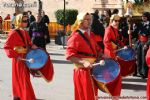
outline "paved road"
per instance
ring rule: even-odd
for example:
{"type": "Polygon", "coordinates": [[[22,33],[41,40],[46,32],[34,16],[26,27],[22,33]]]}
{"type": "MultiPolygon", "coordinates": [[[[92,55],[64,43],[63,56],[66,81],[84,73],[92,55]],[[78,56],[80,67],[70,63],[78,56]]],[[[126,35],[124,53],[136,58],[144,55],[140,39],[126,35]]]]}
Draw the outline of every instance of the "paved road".
{"type": "MultiPolygon", "coordinates": [[[[31,78],[32,82],[35,92],[36,95],[39,100],[73,100],[73,80],[72,76],[73,72],[73,67],[71,63],[65,60],[64,54],[65,50],[61,47],[63,46],[57,46],[52,43],[53,44],[47,45],[47,49],[51,57],[52,61],[54,65],[54,69],[55,73],[53,82],[47,83],[42,79],[38,78],[31,78]]],[[[1,59],[0,66],[0,100],[12,100],[11,97],[11,59],[7,58],[2,47],[3,47],[3,42],[6,40],[0,39],[1,43],[0,44],[0,61],[1,59]]],[[[142,80],[138,77],[134,77],[130,76],[129,77],[123,78],[122,91],[121,95],[122,99],[120,100],[147,100],[141,98],[146,96],[146,80],[142,80]]],[[[99,98],[101,98],[100,100],[104,100],[108,100],[108,94],[99,91],[99,98]],[[103,99],[102,98],[100,97],[103,97],[103,99]]]]}

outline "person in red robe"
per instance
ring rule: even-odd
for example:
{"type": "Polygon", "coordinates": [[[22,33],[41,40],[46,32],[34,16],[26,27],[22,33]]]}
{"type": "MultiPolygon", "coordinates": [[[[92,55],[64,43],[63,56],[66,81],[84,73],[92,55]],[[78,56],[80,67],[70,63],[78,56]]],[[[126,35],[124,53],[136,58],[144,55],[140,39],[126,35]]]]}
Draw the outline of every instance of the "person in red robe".
{"type": "MultiPolygon", "coordinates": [[[[37,46],[32,44],[30,38],[29,34],[28,33],[24,28],[26,28],[28,23],[27,19],[28,17],[24,15],[20,14],[19,13],[16,17],[15,21],[15,25],[16,29],[11,30],[6,41],[4,45],[4,49],[6,53],[9,58],[12,58],[12,84],[13,100],[36,100],[36,99],[32,85],[30,79],[30,71],[28,67],[26,66],[25,61],[21,60],[26,57],[25,56],[28,50],[28,48],[36,49],[37,47],[37,46]]],[[[53,75],[50,74],[52,73],[46,73],[51,71],[48,69],[43,68],[40,70],[45,71],[47,72],[43,75],[45,75],[47,79],[51,80],[53,75]]],[[[46,65],[50,63],[48,61],[46,65]]]]}
{"type": "Polygon", "coordinates": [[[4,49],[6,53],[9,58],[12,58],[12,87],[13,95],[14,99],[12,100],[35,100],[35,96],[30,80],[30,75],[29,70],[25,64],[24,61],[19,60],[20,58],[24,58],[27,51],[27,46],[31,46],[32,44],[30,40],[30,38],[27,32],[22,28],[25,28],[27,25],[27,16],[22,16],[24,15],[20,14],[16,17],[16,25],[18,29],[24,38],[26,40],[24,41],[23,42],[20,36],[17,32],[16,30],[11,30],[6,41],[4,45],[4,49]],[[18,49],[19,48],[21,49],[18,49]]]}
{"type": "Polygon", "coordinates": [[[110,24],[105,30],[104,41],[103,39],[104,43],[104,47],[105,45],[104,52],[105,54],[112,58],[115,58],[116,56],[116,50],[119,48],[123,47],[124,45],[120,40],[120,36],[118,32],[118,27],[120,18],[119,15],[115,14],[113,15],[112,15],[110,20],[110,24]]]}
{"type": "Polygon", "coordinates": [[[147,100],[150,100],[150,46],[149,48],[146,55],[146,62],[149,68],[148,70],[148,74],[147,85],[147,93],[146,91],[147,96],[147,100]]]}
{"type": "Polygon", "coordinates": [[[96,100],[98,99],[97,94],[98,90],[96,85],[95,85],[91,76],[91,71],[92,63],[94,63],[98,56],[98,50],[100,53],[101,49],[98,46],[95,40],[94,39],[95,37],[93,33],[91,32],[90,31],[91,19],[91,15],[88,13],[80,13],[79,15],[78,13],[77,19],[75,23],[78,27],[78,29],[74,31],[68,39],[67,44],[66,54],[65,55],[67,60],[69,60],[74,63],[74,72],[73,76],[74,82],[74,90],[75,100],[96,100]]]}
{"type": "MultiPolygon", "coordinates": [[[[119,39],[118,28],[120,18],[119,15],[115,14],[111,16],[110,20],[110,24],[105,30],[104,38],[103,43],[104,41],[104,48],[105,46],[104,50],[104,54],[110,57],[111,58],[115,59],[116,57],[116,50],[124,45],[123,44],[119,39]]],[[[114,96],[120,96],[121,90],[121,75],[116,83],[116,84],[117,85],[112,87],[116,87],[114,91],[114,92],[111,93],[113,97],[114,96]]]]}

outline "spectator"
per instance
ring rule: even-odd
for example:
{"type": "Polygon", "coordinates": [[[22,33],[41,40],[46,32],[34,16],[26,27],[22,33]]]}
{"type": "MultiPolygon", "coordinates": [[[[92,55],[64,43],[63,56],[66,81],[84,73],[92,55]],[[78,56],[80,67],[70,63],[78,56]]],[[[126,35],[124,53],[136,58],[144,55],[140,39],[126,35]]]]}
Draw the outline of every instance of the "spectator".
{"type": "Polygon", "coordinates": [[[119,10],[118,9],[114,9],[112,13],[112,15],[115,14],[119,14],[119,10]]]}
{"type": "Polygon", "coordinates": [[[16,15],[16,13],[14,13],[11,19],[11,28],[14,29],[15,27],[14,22],[16,15]]]}
{"type": "Polygon", "coordinates": [[[35,17],[33,16],[31,11],[27,11],[28,16],[29,20],[28,18],[29,22],[29,27],[31,23],[35,21],[35,17]]]}
{"type": "Polygon", "coordinates": [[[138,35],[138,39],[137,52],[137,66],[138,72],[141,76],[143,78],[147,78],[148,74],[148,67],[145,60],[145,56],[148,49],[148,45],[150,44],[149,36],[150,38],[150,16],[149,12],[145,12],[142,14],[142,18],[141,18],[142,20],[139,25],[134,25],[133,30],[134,28],[133,33],[133,34],[137,34],[138,35]]]}
{"type": "Polygon", "coordinates": [[[10,20],[10,14],[6,14],[8,15],[3,19],[6,20],[10,20]]]}
{"type": "Polygon", "coordinates": [[[2,16],[0,16],[0,31],[2,31],[2,26],[3,20],[2,16]]]}
{"type": "Polygon", "coordinates": [[[49,18],[46,14],[45,16],[45,13],[42,9],[41,14],[42,17],[41,22],[44,26],[44,27],[46,34],[46,43],[50,43],[50,38],[48,26],[50,22],[49,18]]]}
{"type": "Polygon", "coordinates": [[[104,24],[105,29],[109,24],[111,15],[111,12],[109,8],[108,10],[105,10],[104,12],[104,16],[106,17],[103,17],[104,19],[103,18],[104,24]]]}
{"type": "Polygon", "coordinates": [[[47,32],[44,27],[46,27],[42,24],[41,19],[41,18],[39,14],[37,14],[36,19],[36,21],[32,22],[30,25],[29,29],[29,33],[33,43],[34,44],[39,47],[46,49],[46,39],[45,41],[46,36],[46,32],[47,32]]]}
{"type": "Polygon", "coordinates": [[[103,25],[100,21],[98,13],[100,12],[97,10],[91,15],[93,15],[93,19],[91,27],[91,31],[95,34],[96,38],[95,38],[98,45],[103,49],[104,49],[103,41],[104,33],[105,30],[103,25]]]}

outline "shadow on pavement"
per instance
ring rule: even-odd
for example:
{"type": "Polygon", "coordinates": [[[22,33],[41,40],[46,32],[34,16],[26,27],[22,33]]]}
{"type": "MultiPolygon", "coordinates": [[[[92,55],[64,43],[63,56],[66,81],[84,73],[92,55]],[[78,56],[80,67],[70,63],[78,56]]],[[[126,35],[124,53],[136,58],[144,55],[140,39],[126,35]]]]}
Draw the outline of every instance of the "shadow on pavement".
{"type": "Polygon", "coordinates": [[[139,85],[135,84],[123,83],[122,85],[122,89],[135,90],[135,91],[138,90],[146,90],[146,85],[139,85]]]}
{"type": "Polygon", "coordinates": [[[135,79],[132,78],[128,79],[128,78],[124,79],[123,80],[123,81],[128,82],[141,82],[146,83],[147,82],[146,79],[137,79],[133,78],[135,79]]]}
{"type": "Polygon", "coordinates": [[[53,53],[49,53],[49,55],[53,55],[60,56],[64,56],[64,54],[53,53]]]}
{"type": "Polygon", "coordinates": [[[52,58],[52,63],[63,64],[73,64],[69,61],[61,60],[53,60],[52,58]]]}

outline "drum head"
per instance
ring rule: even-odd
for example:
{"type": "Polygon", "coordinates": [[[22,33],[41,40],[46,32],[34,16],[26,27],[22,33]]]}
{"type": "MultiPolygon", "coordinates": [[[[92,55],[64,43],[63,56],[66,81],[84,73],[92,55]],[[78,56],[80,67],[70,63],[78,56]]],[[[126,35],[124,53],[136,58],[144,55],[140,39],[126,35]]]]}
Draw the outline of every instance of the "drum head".
{"type": "Polygon", "coordinates": [[[39,69],[43,67],[46,63],[48,59],[48,55],[44,50],[37,48],[39,49],[34,49],[28,52],[26,56],[26,59],[33,59],[34,61],[35,62],[31,63],[27,61],[26,62],[27,66],[31,69],[39,69]]]}
{"type": "Polygon", "coordinates": [[[135,59],[135,51],[131,48],[126,48],[124,49],[125,48],[118,50],[116,54],[117,54],[117,56],[126,61],[133,60],[135,59]]]}
{"type": "Polygon", "coordinates": [[[104,62],[105,60],[105,64],[103,65],[98,64],[98,65],[93,66],[92,73],[92,74],[94,78],[95,80],[96,78],[96,81],[104,83],[108,83],[111,82],[118,76],[120,72],[120,68],[118,63],[112,59],[105,59],[104,62]]]}

